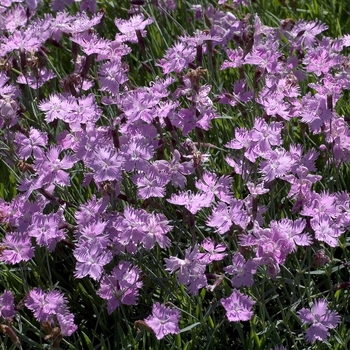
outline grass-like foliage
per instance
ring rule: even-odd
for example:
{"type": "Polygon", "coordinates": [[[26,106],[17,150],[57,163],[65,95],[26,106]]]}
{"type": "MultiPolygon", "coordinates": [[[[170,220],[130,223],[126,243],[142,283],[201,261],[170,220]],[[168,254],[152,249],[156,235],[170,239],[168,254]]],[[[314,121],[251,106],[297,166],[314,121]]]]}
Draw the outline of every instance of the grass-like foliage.
{"type": "Polygon", "coordinates": [[[208,349],[275,349],[347,349],[350,338],[348,308],[349,301],[350,153],[349,103],[350,77],[350,31],[347,1],[264,1],[241,0],[217,1],[132,0],[128,1],[62,0],[1,0],[0,5],[0,349],[208,349]]]}

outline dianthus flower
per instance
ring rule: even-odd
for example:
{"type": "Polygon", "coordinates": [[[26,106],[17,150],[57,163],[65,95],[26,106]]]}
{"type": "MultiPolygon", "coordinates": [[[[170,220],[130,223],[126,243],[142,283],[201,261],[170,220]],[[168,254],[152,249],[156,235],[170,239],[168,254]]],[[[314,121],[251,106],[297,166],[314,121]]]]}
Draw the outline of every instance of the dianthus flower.
{"type": "Polygon", "coordinates": [[[98,280],[101,278],[103,271],[103,267],[111,261],[113,257],[112,253],[108,250],[103,247],[99,241],[91,242],[86,242],[81,242],[79,246],[75,249],[73,254],[77,261],[74,276],[78,278],[82,278],[88,275],[94,280],[98,280]]]}
{"type": "Polygon", "coordinates": [[[0,295],[0,317],[4,317],[5,318],[14,316],[15,312],[14,305],[14,298],[12,292],[10,291],[5,290],[3,294],[0,295]]]}
{"type": "Polygon", "coordinates": [[[137,194],[139,198],[146,199],[152,197],[164,197],[166,193],[165,185],[170,181],[170,176],[166,174],[161,172],[154,166],[150,166],[144,173],[139,173],[134,175],[132,179],[138,188],[137,194]]]}
{"type": "Polygon", "coordinates": [[[145,19],[143,14],[138,14],[128,19],[130,20],[119,19],[115,19],[115,24],[121,33],[125,35],[126,42],[127,41],[134,42],[138,42],[136,31],[140,31],[139,32],[142,37],[146,36],[146,31],[144,30],[147,25],[151,24],[154,20],[149,18],[145,19]]]}
{"type": "Polygon", "coordinates": [[[195,245],[193,249],[188,248],[185,253],[185,259],[180,259],[176,257],[165,258],[166,266],[166,270],[172,273],[178,270],[178,274],[177,278],[180,283],[188,286],[188,289],[191,294],[196,295],[199,289],[203,287],[207,286],[207,281],[206,277],[204,273],[206,268],[206,264],[198,259],[198,245],[195,245]]]}
{"type": "Polygon", "coordinates": [[[172,309],[163,305],[159,303],[154,303],[152,309],[152,314],[144,320],[147,325],[154,331],[158,340],[162,339],[162,338],[168,334],[178,334],[180,331],[178,324],[180,317],[180,310],[172,309]]]}
{"type": "Polygon", "coordinates": [[[102,278],[100,288],[97,292],[99,296],[107,301],[107,309],[109,314],[122,304],[129,305],[136,305],[140,287],[141,289],[143,283],[140,279],[141,270],[137,267],[133,266],[128,262],[124,261],[120,261],[118,266],[114,267],[110,275],[106,275],[102,278]]]}
{"type": "Polygon", "coordinates": [[[127,70],[126,66],[124,66],[120,60],[112,60],[114,61],[104,63],[100,68],[98,72],[99,76],[99,80],[101,87],[101,91],[107,91],[113,94],[118,94],[120,85],[128,81],[127,70]]]}
{"type": "Polygon", "coordinates": [[[53,71],[48,69],[44,67],[45,68],[39,69],[34,75],[34,72],[30,72],[25,75],[21,74],[17,79],[17,83],[22,84],[28,85],[29,87],[33,89],[37,89],[41,87],[48,81],[56,77],[56,76],[53,71]]]}
{"type": "Polygon", "coordinates": [[[291,157],[288,152],[286,152],[283,148],[279,148],[272,151],[270,151],[263,155],[266,160],[260,163],[260,172],[264,174],[263,181],[269,182],[277,178],[284,177],[291,168],[293,164],[293,161],[291,157]]]}
{"type": "Polygon", "coordinates": [[[308,22],[304,20],[299,20],[294,26],[290,33],[294,37],[296,47],[305,48],[313,47],[315,42],[316,35],[317,35],[324,31],[328,29],[328,26],[322,23],[318,19],[308,22]]]}
{"type": "Polygon", "coordinates": [[[168,162],[165,160],[158,160],[153,163],[159,170],[171,176],[171,182],[174,187],[178,187],[183,190],[187,182],[185,175],[193,174],[194,170],[193,163],[192,161],[184,162],[180,163],[181,156],[179,150],[174,150],[173,156],[170,162],[168,162]]]}
{"type": "Polygon", "coordinates": [[[192,214],[196,214],[201,208],[206,207],[210,207],[213,199],[212,196],[205,193],[199,193],[195,194],[190,191],[186,191],[188,192],[180,192],[177,196],[176,194],[172,194],[171,198],[166,200],[170,203],[180,205],[184,205],[186,209],[190,211],[192,214]]]}
{"type": "Polygon", "coordinates": [[[14,232],[12,233],[6,233],[6,236],[0,244],[1,251],[0,256],[0,260],[8,264],[16,264],[22,261],[27,261],[34,257],[34,248],[32,245],[30,237],[24,233],[14,232]]]}
{"type": "Polygon", "coordinates": [[[15,135],[15,142],[17,145],[19,150],[18,151],[19,156],[25,160],[32,156],[34,157],[34,159],[42,158],[44,154],[44,148],[48,142],[48,138],[47,133],[31,127],[29,133],[28,137],[18,132],[15,135]]]}
{"type": "Polygon", "coordinates": [[[229,204],[233,197],[231,189],[231,179],[227,176],[223,176],[218,179],[217,175],[208,171],[205,171],[202,176],[203,177],[194,184],[198,189],[202,191],[208,195],[212,196],[212,202],[216,195],[220,200],[229,204]]]}
{"type": "Polygon", "coordinates": [[[163,71],[163,75],[168,73],[173,72],[181,73],[185,67],[186,69],[189,64],[193,62],[196,56],[196,48],[192,46],[189,46],[182,42],[178,42],[172,47],[167,50],[164,58],[159,61],[156,65],[161,67],[163,71]]]}
{"type": "Polygon", "coordinates": [[[206,264],[209,264],[214,261],[219,261],[223,260],[225,256],[227,256],[225,244],[215,244],[216,242],[210,238],[208,237],[201,243],[201,247],[207,252],[203,253],[198,253],[197,258],[202,262],[206,264]]]}
{"type": "Polygon", "coordinates": [[[233,322],[242,321],[246,321],[250,320],[253,315],[252,306],[256,303],[249,296],[245,295],[234,289],[230,297],[221,299],[221,303],[226,311],[226,315],[229,321],[233,322]]]}
{"type": "Polygon", "coordinates": [[[44,246],[51,252],[53,252],[58,242],[65,238],[66,235],[63,229],[59,229],[59,225],[63,219],[63,213],[58,211],[57,213],[43,214],[37,213],[33,216],[32,223],[29,227],[27,232],[30,237],[36,237],[36,243],[40,246],[44,246]]]}
{"type": "Polygon", "coordinates": [[[35,161],[34,168],[39,175],[38,181],[37,183],[39,187],[47,184],[51,184],[68,185],[70,180],[69,173],[65,171],[74,166],[75,160],[73,156],[66,154],[61,160],[59,157],[62,150],[59,146],[53,146],[48,149],[45,155],[41,158],[35,161]]]}
{"type": "Polygon", "coordinates": [[[224,271],[227,273],[235,276],[231,280],[232,286],[236,288],[243,286],[252,286],[254,282],[253,277],[257,270],[257,264],[252,260],[246,261],[241,253],[236,252],[232,258],[232,265],[224,267],[224,271]]]}
{"type": "Polygon", "coordinates": [[[316,299],[311,309],[311,310],[304,308],[298,311],[298,314],[300,319],[304,325],[311,324],[311,326],[307,329],[306,334],[306,340],[313,344],[316,340],[325,341],[330,334],[327,329],[332,329],[336,327],[340,321],[340,317],[337,312],[335,312],[328,310],[328,304],[327,300],[323,299],[316,299]]]}
{"type": "Polygon", "coordinates": [[[89,160],[86,161],[86,165],[93,170],[94,174],[93,176],[96,182],[119,180],[121,178],[122,170],[122,160],[118,153],[114,148],[110,147],[98,146],[95,151],[89,160]]]}
{"type": "Polygon", "coordinates": [[[57,320],[60,327],[61,334],[64,336],[69,336],[76,331],[78,327],[74,323],[74,315],[69,312],[67,305],[67,300],[61,292],[57,291],[50,291],[46,293],[39,288],[34,288],[36,289],[31,290],[25,301],[25,306],[33,312],[35,317],[37,321],[42,322],[48,322],[53,325],[57,320]]]}

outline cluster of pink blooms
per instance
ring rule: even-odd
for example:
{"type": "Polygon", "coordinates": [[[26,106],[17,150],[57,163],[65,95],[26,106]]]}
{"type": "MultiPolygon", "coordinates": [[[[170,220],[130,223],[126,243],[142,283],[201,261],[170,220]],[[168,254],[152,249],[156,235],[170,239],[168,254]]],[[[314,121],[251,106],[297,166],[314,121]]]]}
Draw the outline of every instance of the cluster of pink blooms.
{"type": "MultiPolygon", "coordinates": [[[[69,188],[76,173],[84,173],[83,186],[94,185],[99,194],[83,203],[75,203],[72,251],[75,262],[74,278],[88,277],[98,284],[97,295],[106,301],[108,313],[112,313],[121,305],[136,305],[142,291],[144,271],[129,261],[140,249],[148,252],[158,246],[164,251],[175,244],[174,224],[162,208],[182,209],[190,220],[197,220],[198,214],[207,213],[205,224],[210,230],[210,237],[187,247],[183,257],[171,256],[165,259],[165,271],[176,274],[178,282],[186,286],[189,293],[196,296],[203,287],[213,292],[227,276],[232,283],[232,294],[220,300],[228,320],[234,322],[251,320],[255,299],[238,289],[252,286],[260,267],[265,267],[269,277],[276,279],[285,260],[300,247],[310,246],[317,241],[336,248],[340,236],[350,227],[350,196],[347,192],[316,191],[313,185],[321,181],[316,162],[325,151],[332,155],[326,166],[339,166],[350,160],[350,128],[344,116],[338,115],[334,109],[344,90],[350,89],[350,77],[343,49],[350,46],[350,36],[334,39],[318,35],[328,28],[318,21],[310,22],[282,23],[276,28],[264,26],[256,15],[252,25],[219,8],[194,6],[193,18],[205,16],[211,24],[210,30],[184,34],[156,63],[164,75],[147,86],[131,87],[124,58],[130,54],[132,42],[142,45],[153,20],[140,12],[125,20],[115,18],[116,34],[113,40],[100,37],[94,29],[102,20],[102,12],[97,12],[96,0],[79,0],[81,12],[73,16],[64,10],[74,0],[50,1],[53,13],[41,18],[35,16],[40,0],[7,1],[0,4],[0,59],[23,68],[14,81],[6,70],[0,71],[0,119],[1,139],[15,148],[0,153],[10,168],[20,160],[18,167],[22,172],[18,182],[19,193],[10,203],[0,199],[0,222],[8,226],[0,245],[0,261],[12,265],[31,260],[38,245],[53,254],[58,243],[69,239],[66,209],[73,204],[59,198],[58,189],[69,188]],[[214,119],[220,118],[216,103],[235,108],[252,102],[253,98],[261,111],[250,127],[237,127],[232,133],[232,140],[225,145],[227,164],[243,181],[245,196],[237,196],[232,190],[232,177],[213,173],[196,143],[191,140],[193,130],[208,131],[214,119]],[[48,41],[58,44],[64,35],[81,49],[73,58],[73,66],[69,76],[60,79],[60,89],[35,102],[35,126],[24,129],[21,95],[23,88],[36,91],[58,77],[47,62],[34,63],[48,41]],[[204,71],[199,64],[206,55],[211,60],[214,47],[227,56],[220,70],[252,68],[256,71],[256,87],[263,78],[263,86],[253,91],[245,79],[238,80],[229,91],[223,90],[213,99],[213,86],[200,83],[204,71]],[[264,214],[268,209],[258,201],[272,190],[277,180],[289,188],[287,198],[293,205],[292,211],[298,219],[282,218],[266,222],[264,214]],[[284,142],[290,121],[297,121],[313,135],[320,135],[325,142],[316,149],[304,149],[302,145],[284,142]],[[234,232],[240,232],[236,244],[251,251],[249,258],[238,252],[228,252],[224,237],[234,232]],[[158,156],[165,150],[159,129],[171,133],[174,138],[167,157],[158,156]],[[49,134],[47,127],[39,128],[44,121],[49,125],[63,124],[66,128],[56,135],[49,134]],[[104,126],[104,107],[114,108],[120,112],[104,126]],[[300,85],[309,76],[315,76],[315,82],[309,84],[310,92],[302,96],[300,85]],[[98,67],[96,80],[92,79],[87,73],[93,56],[98,67]],[[139,204],[154,200],[159,210],[148,211],[139,204]],[[221,274],[208,274],[214,262],[222,262],[221,274]],[[116,198],[126,201],[123,212],[113,210],[116,198]],[[281,46],[280,35],[288,39],[288,48],[281,46]],[[250,49],[243,45],[252,32],[250,49]],[[47,210],[52,203],[60,208],[56,212],[47,210]],[[93,87],[102,95],[100,103],[94,94],[93,87]],[[228,255],[232,257],[232,265],[223,262],[228,255]],[[180,86],[175,78],[176,74],[182,74],[180,86]],[[109,273],[105,266],[115,262],[109,273]],[[235,42],[235,50],[228,47],[230,42],[235,42]],[[184,136],[179,143],[176,134],[184,136]]],[[[62,292],[34,288],[26,298],[25,305],[39,322],[58,323],[63,336],[69,336],[77,329],[62,292]]],[[[306,334],[307,341],[324,340],[340,321],[340,316],[327,310],[327,301],[320,300],[309,310],[303,308],[299,312],[300,321],[311,325],[306,334]]],[[[179,333],[180,311],[156,302],[149,317],[144,320],[159,340],[168,334],[179,333]]],[[[0,297],[0,317],[12,317],[15,312],[12,292],[6,291],[0,297]]],[[[176,1],[159,1],[170,10],[175,10],[176,1]]],[[[236,0],[235,6],[249,3],[236,0]]]]}

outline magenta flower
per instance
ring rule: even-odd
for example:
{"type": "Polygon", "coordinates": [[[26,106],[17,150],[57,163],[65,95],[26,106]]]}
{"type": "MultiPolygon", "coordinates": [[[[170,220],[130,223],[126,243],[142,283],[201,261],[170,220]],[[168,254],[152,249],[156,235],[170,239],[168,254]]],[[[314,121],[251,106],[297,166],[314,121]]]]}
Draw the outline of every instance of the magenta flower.
{"type": "Polygon", "coordinates": [[[106,208],[109,203],[109,196],[104,196],[97,200],[95,195],[93,195],[91,200],[87,200],[85,203],[80,205],[78,209],[74,214],[76,222],[80,226],[84,226],[90,223],[95,223],[99,219],[101,214],[105,211],[106,208]]]}
{"type": "Polygon", "coordinates": [[[328,310],[328,304],[327,300],[323,299],[316,299],[311,309],[311,310],[304,308],[298,311],[298,315],[303,324],[303,325],[310,324],[312,325],[307,329],[306,334],[306,338],[308,342],[313,343],[317,340],[325,341],[329,335],[328,329],[332,329],[336,327],[340,321],[340,317],[337,312],[335,312],[328,310]]]}
{"type": "Polygon", "coordinates": [[[75,232],[75,236],[79,239],[79,244],[86,245],[86,244],[90,245],[95,243],[100,244],[103,248],[107,248],[108,243],[110,243],[108,236],[105,230],[107,222],[103,222],[99,219],[88,223],[84,226],[80,226],[78,230],[75,232]]]}
{"type": "Polygon", "coordinates": [[[232,68],[241,67],[244,63],[244,53],[242,48],[238,48],[234,50],[230,49],[227,49],[226,52],[229,59],[224,61],[220,68],[220,70],[223,70],[228,68],[232,68]]]}
{"type": "Polygon", "coordinates": [[[180,163],[181,156],[179,150],[174,150],[173,156],[169,164],[166,160],[158,160],[153,163],[158,169],[162,171],[171,176],[171,181],[174,187],[179,187],[180,189],[184,189],[187,181],[185,176],[193,173],[194,171],[193,162],[191,161],[180,163]]]}
{"type": "MultiPolygon", "coordinates": [[[[13,10],[7,10],[6,16],[3,17],[2,21],[3,21],[2,25],[10,32],[14,32],[17,28],[25,27],[27,24],[28,19],[26,15],[26,12],[24,7],[18,4],[18,5],[11,9],[13,10]]],[[[1,4],[2,6],[3,2],[3,0],[1,4]]]]}
{"type": "Polygon", "coordinates": [[[290,119],[290,115],[289,106],[285,101],[284,103],[284,97],[283,95],[274,93],[266,96],[261,97],[256,101],[259,103],[263,106],[265,111],[267,115],[275,117],[277,116],[281,117],[285,120],[289,120],[290,119]]]}
{"type": "Polygon", "coordinates": [[[268,269],[267,271],[269,276],[273,279],[276,277],[280,269],[278,265],[284,264],[288,254],[292,253],[295,248],[295,243],[284,231],[275,227],[271,228],[260,228],[256,221],[252,233],[245,235],[240,235],[240,245],[245,246],[256,246],[256,258],[253,260],[259,265],[267,265],[268,269]]]}
{"type": "Polygon", "coordinates": [[[216,195],[220,200],[229,204],[233,197],[231,189],[231,179],[227,176],[223,176],[218,179],[217,175],[208,171],[205,171],[201,179],[195,183],[196,187],[204,193],[212,196],[212,202],[216,195]]]}
{"type": "Polygon", "coordinates": [[[268,125],[262,118],[255,118],[254,126],[250,133],[251,140],[257,143],[257,148],[259,152],[264,153],[272,150],[271,146],[280,146],[282,142],[281,137],[281,132],[283,128],[283,124],[280,122],[273,122],[268,125]]]}
{"type": "Polygon", "coordinates": [[[172,273],[178,270],[178,280],[180,283],[188,286],[188,289],[191,294],[196,295],[199,289],[207,285],[207,281],[206,277],[204,273],[206,268],[206,264],[198,259],[198,247],[196,244],[191,251],[191,248],[186,249],[185,255],[185,259],[180,259],[176,257],[171,256],[169,259],[167,258],[164,259],[166,263],[166,270],[172,273]]]}
{"type": "Polygon", "coordinates": [[[44,67],[34,74],[33,72],[27,73],[27,75],[25,75],[21,74],[17,79],[17,83],[22,84],[28,85],[29,87],[33,89],[37,89],[41,87],[48,81],[56,77],[56,76],[53,71],[48,69],[44,67]]]}
{"type": "Polygon", "coordinates": [[[32,223],[29,227],[27,234],[31,237],[36,237],[36,243],[41,246],[45,246],[50,252],[53,252],[58,242],[65,238],[66,235],[63,229],[59,229],[59,225],[62,221],[63,217],[62,213],[59,212],[55,213],[51,213],[46,215],[37,213],[33,216],[32,223]]]}
{"type": "Polygon", "coordinates": [[[130,20],[119,19],[115,19],[115,24],[121,33],[125,35],[125,40],[127,41],[134,42],[138,42],[136,31],[139,31],[142,36],[142,37],[146,36],[146,32],[145,30],[146,26],[152,23],[153,23],[153,19],[147,18],[149,19],[145,19],[143,14],[138,14],[128,19],[130,20]]]}
{"type": "Polygon", "coordinates": [[[70,104],[68,100],[61,94],[51,94],[48,99],[41,101],[38,105],[39,110],[43,111],[45,114],[45,121],[48,123],[54,121],[55,119],[59,119],[63,120],[65,115],[70,109],[70,104]]]}
{"type": "Polygon", "coordinates": [[[122,171],[122,158],[116,150],[111,147],[100,146],[96,148],[96,149],[92,157],[86,161],[87,166],[91,168],[94,172],[93,176],[96,182],[120,180],[122,171]]]}
{"type": "Polygon", "coordinates": [[[59,157],[62,151],[61,147],[56,146],[52,146],[46,153],[44,157],[35,161],[34,165],[34,169],[38,172],[39,176],[38,181],[38,185],[54,184],[63,185],[68,185],[70,181],[69,173],[64,170],[69,170],[73,166],[75,162],[75,158],[71,155],[65,154],[61,160],[59,157]]]}
{"type": "Polygon", "coordinates": [[[111,252],[103,248],[100,243],[96,241],[91,243],[82,244],[76,248],[73,254],[77,261],[76,268],[74,274],[74,276],[78,278],[82,278],[88,275],[94,280],[98,280],[101,278],[103,271],[103,266],[107,264],[112,260],[113,256],[111,252]]]}
{"type": "Polygon", "coordinates": [[[236,150],[245,149],[244,155],[247,159],[253,163],[255,162],[259,155],[256,149],[257,142],[252,140],[251,133],[249,132],[244,128],[239,128],[235,129],[235,138],[225,145],[225,147],[236,150]]]}
{"type": "Polygon", "coordinates": [[[284,180],[288,182],[292,185],[289,192],[288,197],[292,198],[296,198],[303,197],[304,200],[307,200],[310,196],[311,189],[313,184],[318,181],[322,179],[322,176],[309,174],[308,170],[305,166],[301,166],[295,170],[295,175],[289,174],[284,177],[284,180]]]}
{"type": "Polygon", "coordinates": [[[230,297],[221,299],[221,303],[225,309],[227,318],[231,322],[246,321],[250,320],[253,315],[252,306],[256,303],[250,297],[245,295],[234,289],[230,297]]]}
{"type": "Polygon", "coordinates": [[[0,245],[2,251],[0,256],[0,260],[8,264],[16,264],[22,261],[27,261],[34,257],[34,247],[32,246],[30,237],[24,233],[15,232],[13,233],[7,233],[5,237],[0,245]]]}
{"type": "Polygon", "coordinates": [[[5,290],[3,294],[0,295],[0,317],[4,317],[5,318],[14,316],[15,312],[14,305],[14,298],[12,292],[10,291],[5,290]]]}
{"type": "Polygon", "coordinates": [[[135,174],[131,180],[137,185],[138,189],[137,193],[139,198],[146,199],[152,197],[164,197],[166,193],[165,185],[170,181],[170,177],[166,174],[161,172],[154,166],[150,166],[144,173],[135,174]]]}
{"type": "Polygon", "coordinates": [[[262,69],[268,71],[266,72],[272,73],[276,71],[278,66],[278,59],[282,54],[278,50],[279,43],[270,39],[265,42],[267,43],[261,43],[253,47],[252,51],[245,56],[245,64],[249,64],[256,65],[262,69]]]}
{"type": "Polygon", "coordinates": [[[180,310],[172,309],[163,305],[159,303],[154,303],[152,309],[152,314],[144,320],[147,325],[154,331],[158,340],[162,339],[165,336],[169,334],[178,334],[180,331],[178,324],[180,317],[180,310]]]}
{"type": "Polygon", "coordinates": [[[39,288],[34,288],[36,289],[31,290],[25,301],[25,306],[33,312],[35,317],[37,321],[42,322],[49,322],[52,324],[58,323],[60,327],[61,333],[64,336],[69,336],[76,331],[78,327],[74,323],[74,315],[69,312],[67,305],[67,300],[61,292],[57,291],[50,291],[46,293],[39,288]]]}
{"type": "Polygon", "coordinates": [[[229,230],[232,225],[232,221],[231,216],[229,212],[229,208],[227,204],[222,202],[220,202],[209,217],[206,223],[208,227],[214,227],[219,234],[224,234],[229,231],[229,230]]]}
{"type": "Polygon", "coordinates": [[[150,164],[150,160],[153,156],[154,152],[154,148],[150,142],[145,138],[132,137],[127,143],[121,145],[120,152],[124,159],[124,165],[123,163],[124,170],[130,172],[136,170],[145,172],[148,168],[150,164]]]}
{"type": "Polygon", "coordinates": [[[107,308],[109,315],[118,307],[122,304],[129,305],[136,305],[140,288],[141,288],[143,283],[140,279],[141,270],[137,267],[132,266],[131,263],[124,261],[120,261],[118,266],[114,267],[110,275],[105,275],[101,280],[101,284],[98,293],[99,296],[107,301],[107,308]]]}
{"type": "Polygon", "coordinates": [[[53,321],[53,317],[60,308],[62,308],[65,303],[65,299],[61,293],[57,291],[51,291],[46,293],[40,288],[36,288],[31,290],[25,301],[25,306],[31,310],[34,314],[34,315],[38,322],[53,321]]]}
{"type": "Polygon", "coordinates": [[[18,146],[18,152],[19,156],[25,160],[32,156],[34,157],[34,159],[42,158],[44,153],[44,148],[48,142],[48,138],[47,133],[31,127],[29,133],[29,137],[27,137],[21,133],[17,132],[15,136],[15,142],[18,146]]]}
{"type": "Polygon", "coordinates": [[[320,241],[322,241],[326,243],[332,247],[336,247],[338,244],[338,237],[344,233],[344,230],[337,225],[328,215],[324,214],[317,217],[311,219],[310,224],[315,233],[315,238],[320,241]]]}
{"type": "Polygon", "coordinates": [[[227,273],[235,276],[231,280],[232,286],[236,288],[243,286],[252,286],[254,282],[253,277],[257,270],[257,264],[252,260],[246,261],[241,253],[236,252],[232,259],[232,265],[225,267],[224,270],[227,273]]]}
{"type": "Polygon", "coordinates": [[[103,53],[108,47],[110,43],[110,41],[106,39],[100,38],[94,33],[86,32],[84,33],[80,33],[76,34],[70,38],[70,40],[78,44],[81,48],[81,49],[86,55],[97,54],[103,53]]]}
{"type": "Polygon", "coordinates": [[[101,91],[107,91],[113,94],[118,94],[120,85],[124,83],[128,80],[127,73],[127,68],[123,65],[121,61],[114,60],[111,62],[107,62],[102,65],[98,72],[99,76],[99,81],[101,85],[101,91]]]}
{"type": "Polygon", "coordinates": [[[144,232],[144,236],[141,242],[147,251],[154,248],[156,241],[163,250],[171,245],[170,239],[165,235],[172,230],[172,226],[168,225],[169,222],[163,214],[154,214],[156,213],[148,214],[147,212],[147,217],[144,224],[143,228],[144,232]]]}
{"type": "Polygon", "coordinates": [[[269,182],[277,178],[284,177],[291,168],[293,164],[293,161],[291,157],[283,148],[279,148],[272,151],[270,151],[263,155],[266,160],[260,163],[260,171],[264,176],[263,181],[269,182]]]}
{"type": "Polygon", "coordinates": [[[312,243],[312,237],[307,233],[303,233],[306,226],[306,221],[300,218],[295,221],[291,220],[287,218],[285,218],[278,221],[271,221],[270,225],[272,230],[275,230],[283,232],[289,237],[290,241],[295,244],[293,250],[296,250],[296,246],[310,246],[312,243]]]}
{"type": "Polygon", "coordinates": [[[163,71],[163,75],[171,72],[175,72],[179,73],[183,71],[184,68],[188,67],[189,64],[193,62],[196,56],[196,51],[195,47],[187,45],[182,42],[178,42],[172,47],[167,50],[164,58],[159,61],[156,65],[161,67],[163,71]]]}
{"type": "Polygon", "coordinates": [[[114,227],[117,231],[117,236],[115,240],[120,244],[126,248],[129,244],[136,245],[144,238],[144,231],[145,223],[147,220],[148,214],[145,210],[141,209],[135,209],[126,205],[122,216],[118,216],[115,221],[114,227]]]}
{"type": "Polygon", "coordinates": [[[320,22],[316,19],[317,20],[309,22],[302,20],[298,21],[295,25],[291,31],[292,36],[296,39],[296,46],[305,48],[314,46],[315,40],[315,36],[328,29],[328,26],[320,22]]]}
{"type": "Polygon", "coordinates": [[[180,192],[177,196],[176,194],[172,194],[171,198],[166,200],[170,203],[180,205],[184,205],[186,209],[190,211],[192,214],[196,214],[201,208],[206,207],[210,207],[212,202],[213,198],[211,194],[199,193],[195,194],[190,191],[186,191],[188,192],[180,192]]]}
{"type": "MultiPolygon", "coordinates": [[[[331,69],[335,69],[341,65],[344,61],[344,57],[337,53],[332,52],[331,45],[329,42],[328,45],[322,46],[321,45],[315,48],[308,48],[304,59],[302,64],[306,66],[306,72],[311,72],[320,77],[323,74],[327,74],[331,69]]],[[[321,44],[324,42],[322,40],[321,44]]]]}
{"type": "Polygon", "coordinates": [[[198,253],[197,258],[202,262],[206,264],[208,264],[214,261],[219,261],[223,260],[225,256],[227,256],[225,244],[215,244],[215,241],[208,237],[202,242],[201,247],[207,252],[205,253],[198,253]]]}

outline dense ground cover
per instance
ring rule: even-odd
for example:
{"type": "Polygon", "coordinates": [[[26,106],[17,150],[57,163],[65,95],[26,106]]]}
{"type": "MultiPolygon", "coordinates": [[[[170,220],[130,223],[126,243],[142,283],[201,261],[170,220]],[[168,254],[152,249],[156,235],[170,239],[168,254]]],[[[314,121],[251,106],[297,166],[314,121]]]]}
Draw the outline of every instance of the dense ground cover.
{"type": "Polygon", "coordinates": [[[130,1],[9,1],[0,1],[0,279],[0,343],[3,349],[344,349],[348,348],[349,258],[350,197],[349,182],[350,138],[348,92],[350,85],[348,50],[350,42],[349,10],[340,2],[267,1],[130,1]]]}

